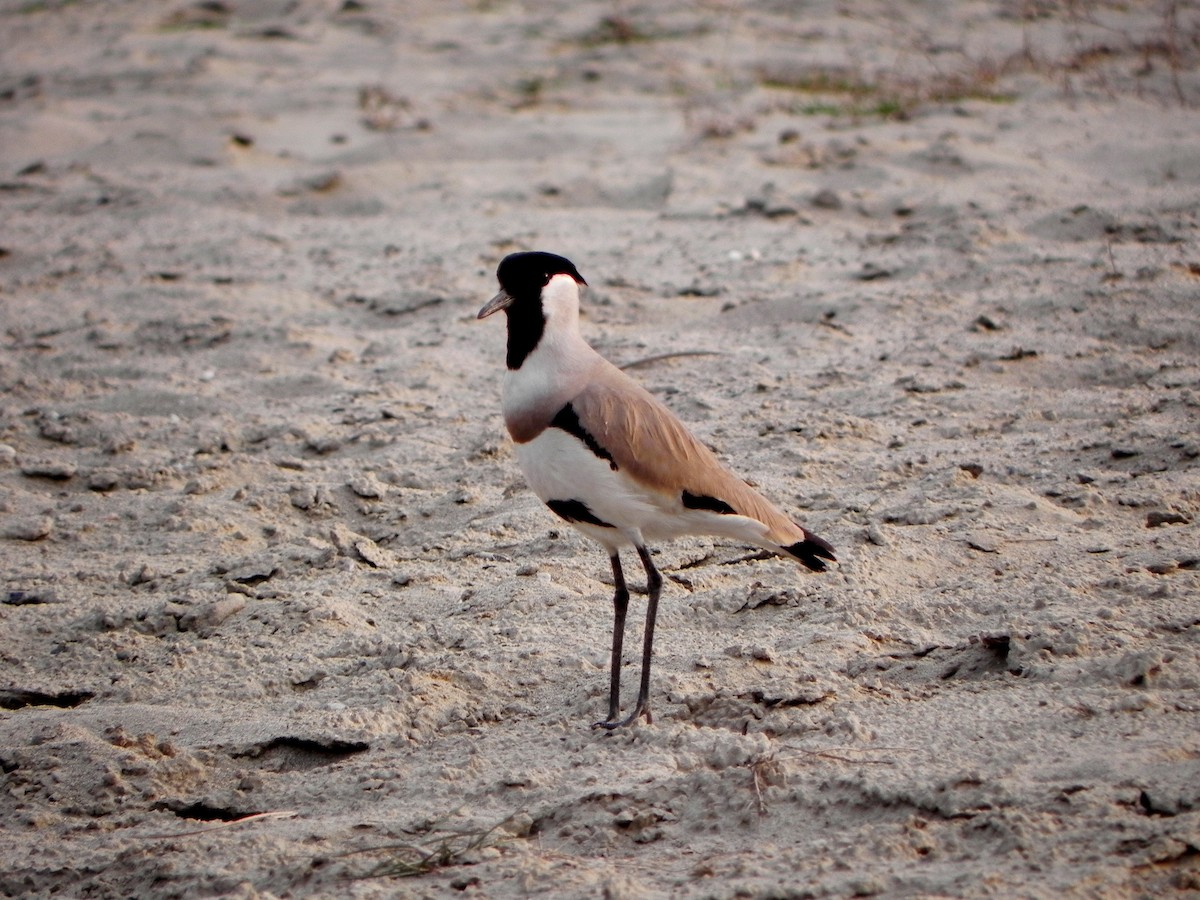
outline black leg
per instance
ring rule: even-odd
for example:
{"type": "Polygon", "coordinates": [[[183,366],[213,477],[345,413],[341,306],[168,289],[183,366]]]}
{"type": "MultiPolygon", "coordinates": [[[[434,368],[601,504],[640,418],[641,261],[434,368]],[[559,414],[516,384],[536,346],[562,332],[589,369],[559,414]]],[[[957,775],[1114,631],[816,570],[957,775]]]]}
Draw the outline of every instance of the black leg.
{"type": "Polygon", "coordinates": [[[615,590],[613,598],[614,612],[610,674],[610,692],[608,716],[605,722],[596,724],[603,726],[616,720],[619,713],[619,703],[623,641],[629,596],[618,552],[614,551],[610,557],[614,580],[615,590]]]}
{"type": "Polygon", "coordinates": [[[629,721],[631,721],[644,711],[648,722],[651,720],[648,704],[653,643],[658,604],[661,592],[662,578],[651,558],[649,551],[643,546],[637,546],[637,551],[647,575],[648,599],[646,615],[641,679],[637,706],[629,721]]]}
{"type": "MultiPolygon", "coordinates": [[[[648,722],[652,721],[648,705],[654,632],[658,605],[661,592],[662,577],[654,565],[649,552],[644,546],[637,546],[636,549],[647,576],[648,599],[645,626],[641,678],[637,703],[633,711],[623,720],[614,723],[616,713],[610,708],[609,721],[598,723],[599,726],[610,730],[630,724],[644,714],[648,722]]],[[[617,641],[614,636],[614,649],[617,641]]]]}

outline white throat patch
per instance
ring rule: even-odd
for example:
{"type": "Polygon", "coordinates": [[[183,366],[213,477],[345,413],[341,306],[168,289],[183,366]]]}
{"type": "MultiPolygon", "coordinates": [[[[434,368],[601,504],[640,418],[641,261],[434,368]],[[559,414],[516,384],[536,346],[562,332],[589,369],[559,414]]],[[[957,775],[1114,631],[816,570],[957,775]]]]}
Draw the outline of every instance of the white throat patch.
{"type": "Polygon", "coordinates": [[[579,285],[572,276],[565,274],[555,274],[543,288],[541,294],[543,313],[546,319],[546,331],[550,333],[576,329],[579,315],[579,285]]]}

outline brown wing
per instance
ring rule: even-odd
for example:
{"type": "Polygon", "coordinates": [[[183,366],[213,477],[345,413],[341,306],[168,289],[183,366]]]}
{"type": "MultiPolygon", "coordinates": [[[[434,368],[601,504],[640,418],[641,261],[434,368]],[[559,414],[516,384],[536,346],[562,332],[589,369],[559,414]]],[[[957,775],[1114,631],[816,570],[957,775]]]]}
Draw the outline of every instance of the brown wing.
{"type": "Polygon", "coordinates": [[[768,537],[783,547],[805,539],[805,532],[747,484],[725,468],[708,448],[698,441],[669,409],[617,368],[606,364],[571,402],[581,425],[622,471],[646,487],[692,505],[682,497],[686,491],[693,502],[707,503],[702,507],[754,518],[768,527],[768,537]]]}

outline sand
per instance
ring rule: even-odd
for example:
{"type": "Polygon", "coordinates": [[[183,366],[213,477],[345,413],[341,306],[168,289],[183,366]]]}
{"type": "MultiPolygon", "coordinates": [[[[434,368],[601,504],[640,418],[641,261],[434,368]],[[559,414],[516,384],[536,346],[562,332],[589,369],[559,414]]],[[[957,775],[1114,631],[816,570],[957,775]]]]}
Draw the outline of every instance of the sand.
{"type": "MultiPolygon", "coordinates": [[[[9,2],[0,5],[0,557],[5,581],[0,670],[0,894],[37,897],[554,897],[1129,896],[1200,893],[1200,11],[1195,4],[584,2],[9,2]],[[570,256],[586,278],[584,333],[665,401],[738,472],[838,548],[840,566],[820,577],[740,547],[693,539],[655,548],[665,579],[652,694],[653,720],[610,735],[588,728],[605,711],[612,583],[605,554],[551,516],[525,488],[499,417],[503,323],[474,320],[505,252],[541,248],[570,256]]],[[[644,588],[635,575],[625,694],[633,696],[644,588]]]]}

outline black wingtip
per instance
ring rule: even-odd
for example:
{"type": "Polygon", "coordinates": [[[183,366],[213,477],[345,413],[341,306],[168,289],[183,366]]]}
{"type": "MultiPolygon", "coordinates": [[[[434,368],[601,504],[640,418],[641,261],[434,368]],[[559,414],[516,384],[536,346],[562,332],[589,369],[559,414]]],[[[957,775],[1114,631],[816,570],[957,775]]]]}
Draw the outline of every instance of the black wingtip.
{"type": "Polygon", "coordinates": [[[826,560],[837,562],[833,547],[825,540],[804,529],[805,539],[783,548],[788,553],[814,572],[823,572],[827,570],[826,560]]]}

